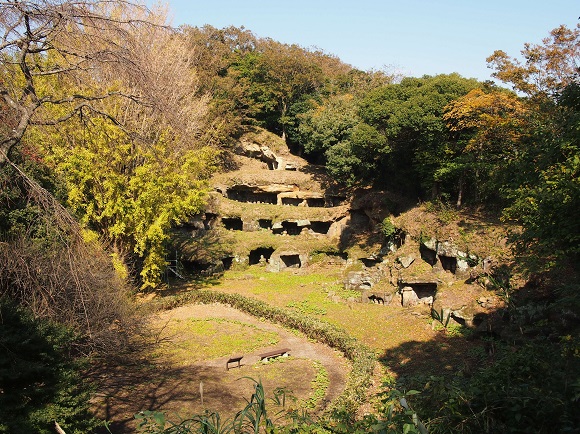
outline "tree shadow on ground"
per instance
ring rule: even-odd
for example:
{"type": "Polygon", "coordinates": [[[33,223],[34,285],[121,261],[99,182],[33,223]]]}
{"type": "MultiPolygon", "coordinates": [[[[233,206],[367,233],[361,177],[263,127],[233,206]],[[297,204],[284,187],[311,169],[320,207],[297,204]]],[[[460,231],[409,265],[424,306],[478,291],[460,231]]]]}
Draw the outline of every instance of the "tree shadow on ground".
{"type": "Polygon", "coordinates": [[[103,366],[102,370],[97,370],[91,374],[100,382],[99,392],[94,401],[94,410],[98,418],[108,421],[108,430],[104,427],[97,431],[98,434],[112,433],[119,434],[136,432],[137,423],[134,416],[142,411],[163,411],[170,420],[178,422],[181,418],[203,413],[205,410],[218,411],[223,420],[233,417],[237,411],[244,407],[246,398],[253,392],[253,382],[248,378],[241,378],[247,375],[250,367],[244,366],[226,371],[225,366],[206,366],[192,365],[180,367],[158,366],[143,361],[142,365],[133,365],[103,366]],[[202,404],[200,388],[203,387],[203,404],[202,404]]]}
{"type": "Polygon", "coordinates": [[[453,375],[461,372],[467,373],[473,370],[483,349],[482,341],[469,339],[459,336],[451,336],[442,330],[434,339],[426,342],[414,341],[409,341],[382,354],[379,359],[384,366],[399,379],[403,381],[416,376],[420,377],[432,375],[453,375]]]}
{"type": "Polygon", "coordinates": [[[325,166],[321,165],[311,164],[307,164],[300,168],[300,171],[307,174],[323,188],[325,194],[338,194],[344,190],[343,186],[339,183],[327,173],[325,166]]]}

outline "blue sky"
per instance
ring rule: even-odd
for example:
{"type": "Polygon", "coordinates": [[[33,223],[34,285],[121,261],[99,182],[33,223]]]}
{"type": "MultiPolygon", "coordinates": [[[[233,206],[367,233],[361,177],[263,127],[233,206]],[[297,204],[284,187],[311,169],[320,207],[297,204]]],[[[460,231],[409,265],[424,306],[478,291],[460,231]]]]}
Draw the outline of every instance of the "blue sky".
{"type": "Polygon", "coordinates": [[[580,0],[398,0],[285,0],[168,0],[173,25],[188,24],[194,26],[209,24],[218,28],[230,26],[244,27],[260,37],[269,37],[280,42],[321,49],[362,70],[377,69],[396,70],[408,76],[457,72],[466,77],[473,77],[483,80],[490,79],[491,70],[487,68],[485,59],[499,48],[512,56],[518,56],[525,42],[540,43],[552,30],[563,23],[571,28],[580,22],[580,0]]]}

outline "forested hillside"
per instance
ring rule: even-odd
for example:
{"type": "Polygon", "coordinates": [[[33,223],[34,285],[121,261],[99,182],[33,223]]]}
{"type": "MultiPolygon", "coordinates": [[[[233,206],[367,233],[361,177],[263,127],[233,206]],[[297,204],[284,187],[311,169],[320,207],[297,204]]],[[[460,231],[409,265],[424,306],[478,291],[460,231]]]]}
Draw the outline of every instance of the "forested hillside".
{"type": "MultiPolygon", "coordinates": [[[[521,60],[498,50],[487,59],[496,81],[481,82],[455,74],[406,78],[383,71],[360,71],[329,54],[258,37],[245,28],[168,27],[165,12],[124,1],[33,0],[0,2],[0,432],[55,433],[54,420],[68,433],[87,433],[103,424],[91,414],[91,382],[80,380],[97,359],[130,357],[146,333],[143,317],[151,307],[135,302],[166,287],[177,243],[175,231],[212,207],[212,177],[229,177],[238,167],[236,154],[240,141],[259,130],[277,136],[285,154],[302,158],[312,167],[312,178],[354,201],[370,191],[402,198],[400,203],[422,205],[446,216],[445,222],[473,214],[509,230],[510,259],[485,275],[490,289],[505,302],[498,314],[510,334],[478,336],[483,348],[495,348],[477,370],[447,379],[436,375],[391,382],[375,394],[375,408],[365,416],[340,413],[295,417],[291,423],[268,424],[247,409],[242,415],[266,432],[580,432],[580,327],[580,218],[580,27],[548,29],[543,44],[523,46],[521,60]]],[[[356,367],[357,357],[369,364],[372,357],[348,336],[302,318],[287,320],[309,336],[348,353],[356,367]]],[[[281,316],[276,309],[229,295],[221,298],[201,293],[190,297],[198,301],[219,301],[268,319],[281,316]]],[[[142,432],[210,432],[209,421],[198,414],[189,428],[145,425],[142,432]]],[[[383,240],[394,240],[398,233],[390,214],[374,230],[383,240]]],[[[231,243],[230,238],[215,238],[207,250],[231,243]]],[[[233,432],[249,432],[246,422],[228,428],[233,432]]],[[[331,253],[348,256],[347,248],[331,253]]]]}

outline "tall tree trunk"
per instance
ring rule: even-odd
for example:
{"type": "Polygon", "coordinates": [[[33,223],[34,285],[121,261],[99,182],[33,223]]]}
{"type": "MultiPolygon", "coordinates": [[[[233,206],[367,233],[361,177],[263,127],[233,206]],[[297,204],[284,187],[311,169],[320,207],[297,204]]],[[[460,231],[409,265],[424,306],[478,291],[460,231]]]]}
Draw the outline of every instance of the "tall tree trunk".
{"type": "Polygon", "coordinates": [[[457,208],[461,208],[462,204],[463,197],[465,184],[465,174],[466,173],[462,172],[459,179],[458,188],[458,195],[456,205],[457,208]]]}

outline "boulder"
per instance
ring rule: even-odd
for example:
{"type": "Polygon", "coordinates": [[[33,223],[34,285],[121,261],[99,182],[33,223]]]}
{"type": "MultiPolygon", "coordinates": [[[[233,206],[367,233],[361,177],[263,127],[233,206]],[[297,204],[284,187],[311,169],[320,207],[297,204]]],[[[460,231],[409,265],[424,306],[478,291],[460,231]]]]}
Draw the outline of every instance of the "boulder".
{"type": "Polygon", "coordinates": [[[370,289],[374,284],[373,280],[369,272],[363,271],[352,271],[348,273],[348,274],[346,279],[344,283],[345,288],[349,290],[359,290],[370,289]]]}
{"type": "Polygon", "coordinates": [[[401,302],[403,307],[407,307],[414,306],[418,304],[419,304],[419,298],[417,294],[413,289],[412,287],[408,286],[407,286],[400,289],[401,297],[402,297],[401,302]]]}
{"type": "Polygon", "coordinates": [[[343,218],[333,223],[332,223],[327,233],[328,236],[332,238],[338,237],[342,236],[343,232],[348,228],[348,218],[343,218]]]}
{"type": "Polygon", "coordinates": [[[438,256],[443,256],[451,258],[456,258],[458,255],[458,248],[452,243],[448,241],[443,241],[445,242],[436,242],[436,252],[438,256]]]}
{"type": "Polygon", "coordinates": [[[288,268],[301,268],[306,266],[308,261],[308,256],[296,251],[282,251],[278,252],[275,252],[270,256],[267,267],[267,271],[278,272],[288,268]]]}
{"type": "Polygon", "coordinates": [[[415,260],[415,258],[412,255],[408,256],[399,257],[398,261],[403,267],[404,268],[408,268],[415,260]]]}
{"type": "Polygon", "coordinates": [[[438,242],[436,238],[432,238],[428,240],[422,240],[421,242],[421,246],[427,249],[431,250],[436,253],[437,253],[437,246],[438,242]]]}

